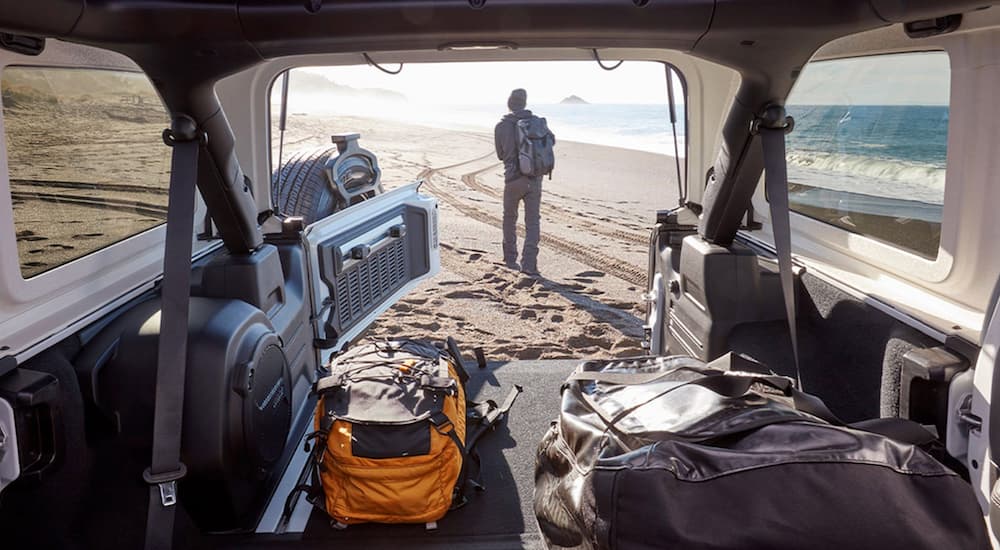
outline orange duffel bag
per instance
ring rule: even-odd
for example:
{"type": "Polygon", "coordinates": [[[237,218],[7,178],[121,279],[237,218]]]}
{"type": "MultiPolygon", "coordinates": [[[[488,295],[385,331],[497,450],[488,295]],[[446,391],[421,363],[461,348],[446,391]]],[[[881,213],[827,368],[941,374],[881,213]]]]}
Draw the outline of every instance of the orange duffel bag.
{"type": "Polygon", "coordinates": [[[370,343],[349,351],[332,361],[329,374],[318,380],[314,389],[318,396],[312,457],[313,479],[310,491],[314,504],[320,505],[319,496],[333,526],[339,528],[358,523],[424,523],[431,529],[449,510],[465,504],[469,457],[475,457],[474,447],[479,437],[505,416],[521,388],[515,387],[501,406],[493,402],[475,403],[466,401],[464,382],[468,377],[452,338],[445,350],[426,341],[404,340],[370,343]]]}

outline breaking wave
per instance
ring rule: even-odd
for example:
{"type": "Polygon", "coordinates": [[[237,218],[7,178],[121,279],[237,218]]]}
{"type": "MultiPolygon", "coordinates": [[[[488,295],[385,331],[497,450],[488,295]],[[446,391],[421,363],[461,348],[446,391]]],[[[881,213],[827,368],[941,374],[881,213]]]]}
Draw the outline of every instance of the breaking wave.
{"type": "Polygon", "coordinates": [[[885,159],[876,157],[818,152],[797,151],[789,153],[787,159],[790,165],[812,170],[859,176],[869,179],[882,180],[925,186],[931,189],[936,189],[938,193],[943,192],[946,170],[942,167],[930,164],[885,159]]]}

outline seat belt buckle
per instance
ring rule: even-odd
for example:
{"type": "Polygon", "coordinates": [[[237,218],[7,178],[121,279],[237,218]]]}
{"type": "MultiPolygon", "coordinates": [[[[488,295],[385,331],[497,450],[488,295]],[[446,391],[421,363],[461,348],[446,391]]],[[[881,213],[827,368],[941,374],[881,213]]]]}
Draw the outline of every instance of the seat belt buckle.
{"type": "Polygon", "coordinates": [[[186,476],[187,471],[185,465],[179,462],[176,470],[159,474],[152,474],[150,467],[143,471],[143,479],[148,485],[157,485],[160,495],[161,505],[164,507],[174,506],[177,501],[177,481],[186,476]]]}

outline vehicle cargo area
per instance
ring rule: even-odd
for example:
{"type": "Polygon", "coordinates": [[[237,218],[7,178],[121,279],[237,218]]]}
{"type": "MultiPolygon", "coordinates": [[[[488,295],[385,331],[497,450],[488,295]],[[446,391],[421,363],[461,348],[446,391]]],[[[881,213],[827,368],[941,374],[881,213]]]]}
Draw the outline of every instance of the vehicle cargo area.
{"type": "Polygon", "coordinates": [[[593,550],[1000,549],[1000,387],[1000,225],[996,221],[1000,104],[1000,7],[991,0],[648,0],[186,1],[0,0],[0,550],[348,549],[593,550]]]}

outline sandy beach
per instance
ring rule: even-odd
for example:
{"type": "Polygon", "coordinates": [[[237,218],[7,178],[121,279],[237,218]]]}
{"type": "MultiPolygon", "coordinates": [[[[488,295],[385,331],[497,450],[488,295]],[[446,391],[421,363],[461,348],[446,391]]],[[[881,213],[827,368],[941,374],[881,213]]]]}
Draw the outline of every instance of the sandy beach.
{"type": "Polygon", "coordinates": [[[542,234],[539,268],[543,277],[531,278],[505,268],[501,262],[502,168],[495,155],[492,133],[448,130],[353,117],[322,117],[291,114],[285,144],[285,159],[300,148],[328,147],[330,133],[360,132],[362,146],[377,154],[387,189],[423,178],[423,191],[439,199],[441,206],[442,271],[384,314],[368,332],[367,337],[454,337],[468,349],[481,346],[490,360],[627,356],[640,353],[649,232],[656,210],[676,203],[676,186],[671,156],[560,140],[556,147],[556,168],[552,178],[543,181],[542,234]]]}

